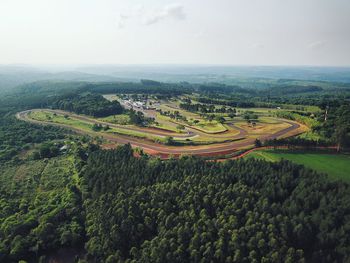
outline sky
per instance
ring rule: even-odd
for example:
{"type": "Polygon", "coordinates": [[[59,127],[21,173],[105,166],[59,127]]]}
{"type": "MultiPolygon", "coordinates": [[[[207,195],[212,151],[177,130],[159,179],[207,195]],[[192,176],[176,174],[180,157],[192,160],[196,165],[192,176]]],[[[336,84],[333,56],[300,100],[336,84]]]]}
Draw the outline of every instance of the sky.
{"type": "Polygon", "coordinates": [[[350,0],[344,0],[125,0],[0,0],[0,64],[163,64],[258,65],[304,65],[327,66],[350,66],[350,0]]]}

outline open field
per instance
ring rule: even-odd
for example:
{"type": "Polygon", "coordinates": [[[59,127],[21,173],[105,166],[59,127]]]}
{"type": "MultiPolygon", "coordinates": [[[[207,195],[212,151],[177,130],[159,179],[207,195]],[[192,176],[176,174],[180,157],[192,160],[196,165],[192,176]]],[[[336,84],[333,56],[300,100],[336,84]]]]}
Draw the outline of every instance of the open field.
{"type": "MultiPolygon", "coordinates": [[[[102,130],[98,132],[92,130],[93,123],[75,118],[72,116],[63,116],[65,115],[44,111],[33,111],[28,116],[34,120],[47,122],[51,122],[57,124],[62,124],[68,126],[74,127],[80,130],[88,132],[89,134],[93,134],[100,135],[104,133],[115,134],[126,135],[144,139],[158,140],[161,141],[163,140],[164,136],[152,136],[152,134],[147,134],[141,131],[131,129],[127,129],[127,127],[120,128],[116,126],[112,126],[107,130],[102,130]]],[[[105,125],[109,124],[104,121],[105,125]]]]}
{"type": "Polygon", "coordinates": [[[73,126],[79,128],[83,130],[91,130],[93,126],[89,123],[74,119],[67,116],[67,117],[61,114],[56,114],[51,112],[45,111],[34,111],[29,113],[29,117],[35,120],[45,122],[50,122],[58,124],[63,124],[69,126],[73,126]]]}
{"type": "Polygon", "coordinates": [[[183,125],[187,127],[201,131],[205,133],[211,134],[215,134],[220,133],[227,131],[227,128],[222,124],[215,121],[210,122],[198,117],[199,118],[193,119],[200,121],[196,124],[192,122],[194,121],[190,121],[190,123],[179,120],[175,120],[170,118],[170,117],[160,115],[160,116],[157,117],[160,118],[165,121],[169,123],[173,123],[176,125],[183,125]]]}
{"type": "Polygon", "coordinates": [[[130,119],[128,115],[126,114],[121,114],[119,115],[112,115],[107,117],[99,118],[98,118],[99,120],[115,124],[124,125],[126,125],[130,123],[130,119]]]}
{"type": "Polygon", "coordinates": [[[165,111],[175,112],[173,111],[178,111],[182,116],[186,117],[186,118],[188,122],[187,123],[183,121],[179,120],[172,120],[165,116],[161,116],[167,118],[168,121],[179,124],[184,125],[186,125],[195,129],[208,133],[219,133],[227,131],[226,127],[220,123],[214,120],[210,122],[204,119],[198,114],[186,111],[182,109],[177,108],[177,104],[166,105],[168,104],[164,104],[160,106],[161,110],[167,112],[165,111]],[[198,121],[198,123],[194,123],[194,121],[198,121]]]}
{"type": "Polygon", "coordinates": [[[256,158],[274,162],[281,160],[282,158],[305,166],[317,171],[321,173],[327,173],[330,179],[335,180],[340,179],[345,181],[350,182],[350,155],[338,154],[316,153],[310,152],[306,152],[282,150],[262,150],[260,151],[256,151],[248,154],[246,158],[256,158]]]}

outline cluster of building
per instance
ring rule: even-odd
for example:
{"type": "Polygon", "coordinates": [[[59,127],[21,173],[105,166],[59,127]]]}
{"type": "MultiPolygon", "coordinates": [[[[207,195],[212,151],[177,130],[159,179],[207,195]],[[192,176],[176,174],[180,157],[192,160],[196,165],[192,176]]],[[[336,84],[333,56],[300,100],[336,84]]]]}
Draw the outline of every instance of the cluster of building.
{"type": "Polygon", "coordinates": [[[130,108],[133,108],[145,110],[153,110],[156,108],[153,106],[148,106],[146,101],[134,101],[130,99],[126,100],[123,100],[123,104],[124,104],[130,108]]]}

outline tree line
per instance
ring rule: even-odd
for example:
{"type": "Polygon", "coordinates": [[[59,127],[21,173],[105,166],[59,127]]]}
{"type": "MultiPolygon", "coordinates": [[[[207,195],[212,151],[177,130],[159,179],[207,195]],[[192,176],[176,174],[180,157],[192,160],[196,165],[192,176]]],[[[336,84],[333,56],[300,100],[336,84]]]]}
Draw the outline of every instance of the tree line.
{"type": "Polygon", "coordinates": [[[123,108],[118,101],[109,101],[101,95],[97,94],[91,94],[81,95],[73,94],[75,95],[56,100],[52,104],[52,108],[57,109],[74,112],[78,114],[82,114],[89,115],[95,117],[104,117],[112,115],[115,115],[123,113],[123,108]]]}

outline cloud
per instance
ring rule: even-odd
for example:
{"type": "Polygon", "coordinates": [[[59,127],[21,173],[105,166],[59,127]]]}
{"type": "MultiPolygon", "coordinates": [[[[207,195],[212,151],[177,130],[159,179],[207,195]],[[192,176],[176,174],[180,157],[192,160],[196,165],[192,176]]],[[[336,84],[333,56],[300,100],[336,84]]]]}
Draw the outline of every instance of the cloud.
{"type": "Polygon", "coordinates": [[[255,49],[260,49],[264,48],[264,44],[260,43],[254,43],[250,45],[250,48],[255,49]]]}
{"type": "Polygon", "coordinates": [[[120,13],[119,18],[117,21],[117,28],[119,29],[123,29],[125,26],[126,20],[128,20],[130,16],[130,15],[125,14],[121,14],[120,13]]]}
{"type": "Polygon", "coordinates": [[[326,41],[314,41],[316,42],[309,43],[307,46],[308,48],[313,50],[317,50],[321,49],[325,47],[327,43],[326,41]]]}
{"type": "Polygon", "coordinates": [[[201,38],[205,36],[205,34],[204,30],[202,30],[198,31],[198,32],[194,34],[194,38],[201,38]]]}
{"type": "Polygon", "coordinates": [[[117,20],[116,25],[118,29],[123,29],[127,25],[136,21],[139,21],[143,25],[152,25],[157,23],[163,20],[169,19],[178,20],[182,20],[186,19],[186,15],[184,11],[184,6],[180,4],[172,4],[165,6],[157,11],[150,12],[152,11],[147,9],[143,5],[139,5],[135,6],[130,10],[126,12],[120,14],[117,20]]]}
{"type": "Polygon", "coordinates": [[[119,29],[123,29],[125,27],[125,23],[123,21],[119,20],[117,23],[117,28],[119,29]]]}
{"type": "Polygon", "coordinates": [[[146,18],[144,21],[145,26],[146,25],[150,25],[155,24],[163,20],[170,18],[176,20],[182,20],[186,19],[186,13],[184,12],[184,8],[185,7],[180,4],[172,4],[164,7],[159,11],[154,13],[146,18]]]}
{"type": "Polygon", "coordinates": [[[136,5],[133,9],[133,13],[135,16],[139,16],[142,15],[145,9],[144,5],[140,4],[138,5],[136,5]]]}

